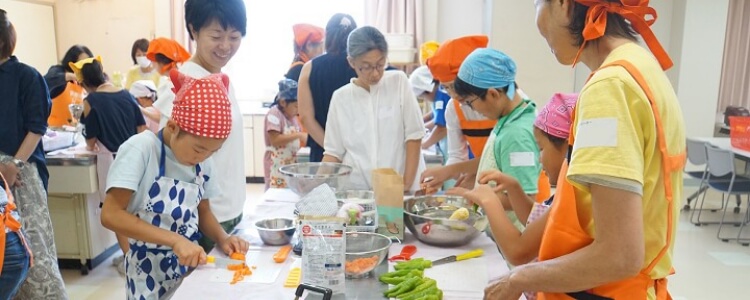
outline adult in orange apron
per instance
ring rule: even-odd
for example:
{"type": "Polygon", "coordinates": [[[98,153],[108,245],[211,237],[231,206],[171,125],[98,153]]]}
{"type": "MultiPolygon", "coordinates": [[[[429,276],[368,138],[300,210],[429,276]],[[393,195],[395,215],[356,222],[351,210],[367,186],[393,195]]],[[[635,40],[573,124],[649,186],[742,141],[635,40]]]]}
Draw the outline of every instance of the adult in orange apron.
{"type": "MultiPolygon", "coordinates": [[[[674,155],[669,154],[671,149],[667,149],[664,131],[660,114],[652,93],[642,75],[633,65],[626,61],[618,61],[601,68],[617,66],[625,68],[643,89],[651,105],[657,129],[657,141],[662,162],[661,172],[668,204],[666,213],[667,217],[666,243],[662,247],[658,255],[634,277],[594,288],[587,291],[569,294],[549,293],[540,293],[540,299],[572,299],[571,296],[582,294],[592,294],[613,299],[647,299],[648,288],[654,287],[658,299],[671,299],[667,290],[667,278],[651,278],[650,273],[670,248],[672,230],[675,222],[673,215],[674,209],[672,175],[681,172],[686,156],[684,149],[680,149],[678,154],[674,155]]],[[[549,218],[542,242],[539,255],[540,261],[556,258],[576,251],[592,243],[594,239],[579,225],[588,223],[588,220],[581,220],[577,212],[577,205],[574,187],[566,179],[568,160],[561,170],[554,202],[550,212],[549,218]]],[[[571,135],[570,140],[571,150],[576,136],[571,135]]],[[[648,224],[648,219],[643,221],[648,224]]]]}
{"type": "Polygon", "coordinates": [[[83,87],[73,82],[67,82],[65,90],[51,101],[52,104],[50,114],[48,118],[48,126],[53,127],[61,127],[64,125],[73,125],[73,118],[70,112],[69,107],[70,104],[83,104],[83,87]]]}

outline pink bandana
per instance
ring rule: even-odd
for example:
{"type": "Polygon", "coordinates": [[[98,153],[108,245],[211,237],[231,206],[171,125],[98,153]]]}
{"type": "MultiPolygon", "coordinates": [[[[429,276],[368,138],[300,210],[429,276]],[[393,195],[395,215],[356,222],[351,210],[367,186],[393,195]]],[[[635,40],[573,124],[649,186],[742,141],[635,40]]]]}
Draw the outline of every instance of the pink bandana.
{"type": "Polygon", "coordinates": [[[220,139],[227,138],[230,132],[232,123],[231,112],[231,106],[228,94],[229,78],[224,74],[215,74],[199,79],[192,78],[174,69],[170,72],[170,77],[174,85],[173,91],[175,95],[172,118],[181,129],[197,136],[220,139]]]}
{"type": "Polygon", "coordinates": [[[570,133],[571,123],[571,117],[579,94],[574,94],[556,93],[538,114],[534,123],[534,126],[546,133],[552,136],[564,139],[568,139],[570,133]]]}

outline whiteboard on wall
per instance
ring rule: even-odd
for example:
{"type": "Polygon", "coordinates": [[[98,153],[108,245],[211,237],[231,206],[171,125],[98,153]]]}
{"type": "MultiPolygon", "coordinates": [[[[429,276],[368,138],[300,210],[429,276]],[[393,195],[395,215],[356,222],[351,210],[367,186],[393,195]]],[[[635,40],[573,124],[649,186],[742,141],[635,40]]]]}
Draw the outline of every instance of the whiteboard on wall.
{"type": "Polygon", "coordinates": [[[56,48],[56,39],[54,21],[54,13],[52,4],[46,4],[32,1],[10,0],[0,0],[0,7],[7,12],[8,17],[15,28],[17,35],[17,42],[14,54],[20,61],[37,69],[40,73],[45,74],[50,66],[58,63],[56,48]]]}

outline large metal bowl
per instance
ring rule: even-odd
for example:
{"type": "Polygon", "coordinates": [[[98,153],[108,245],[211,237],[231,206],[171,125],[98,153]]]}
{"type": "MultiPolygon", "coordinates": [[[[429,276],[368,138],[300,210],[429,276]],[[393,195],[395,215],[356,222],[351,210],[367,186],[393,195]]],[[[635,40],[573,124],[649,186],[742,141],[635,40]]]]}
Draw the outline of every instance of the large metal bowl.
{"type": "Polygon", "coordinates": [[[363,232],[347,232],[346,235],[345,274],[347,278],[362,278],[369,277],[374,269],[383,262],[388,255],[389,249],[392,243],[390,238],[380,234],[363,232]]]}
{"type": "Polygon", "coordinates": [[[280,218],[273,218],[269,219],[258,220],[255,225],[260,237],[264,244],[275,246],[285,245],[290,243],[292,237],[295,232],[296,228],[292,219],[280,218]]]}
{"type": "Polygon", "coordinates": [[[470,202],[462,197],[454,196],[424,196],[407,199],[404,203],[404,224],[417,239],[427,244],[444,247],[456,247],[465,245],[469,243],[488,227],[488,220],[481,209],[475,212],[470,202]],[[453,212],[462,207],[467,208],[470,213],[469,218],[463,221],[449,220],[453,212]]]}
{"type": "Polygon", "coordinates": [[[317,187],[325,183],[329,185],[332,189],[337,189],[347,183],[347,180],[353,169],[350,166],[338,163],[299,163],[282,166],[278,169],[283,175],[289,189],[302,197],[317,187]]]}

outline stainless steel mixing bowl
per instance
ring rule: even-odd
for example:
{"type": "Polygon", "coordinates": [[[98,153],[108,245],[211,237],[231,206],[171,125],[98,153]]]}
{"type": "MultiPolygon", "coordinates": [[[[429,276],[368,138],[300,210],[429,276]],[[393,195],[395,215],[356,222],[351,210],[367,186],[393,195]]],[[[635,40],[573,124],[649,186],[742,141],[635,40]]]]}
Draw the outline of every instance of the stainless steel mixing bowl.
{"type": "Polygon", "coordinates": [[[419,240],[427,244],[444,247],[456,247],[465,245],[469,243],[488,227],[489,222],[481,209],[475,212],[470,202],[462,197],[454,196],[442,196],[435,195],[410,198],[404,201],[404,222],[409,231],[419,240]],[[470,214],[468,219],[461,221],[449,219],[453,212],[462,207],[467,208],[470,214]]]}

